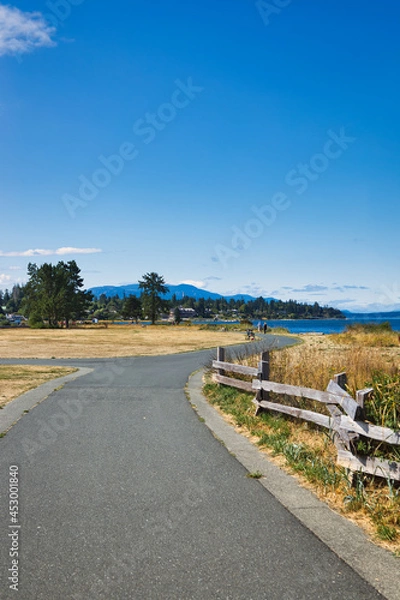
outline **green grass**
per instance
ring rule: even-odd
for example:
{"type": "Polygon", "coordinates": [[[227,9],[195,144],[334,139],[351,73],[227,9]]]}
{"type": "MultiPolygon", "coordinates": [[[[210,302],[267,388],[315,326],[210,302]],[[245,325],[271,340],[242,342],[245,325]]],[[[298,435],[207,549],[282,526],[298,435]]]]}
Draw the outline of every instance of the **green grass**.
{"type": "Polygon", "coordinates": [[[386,525],[378,525],[377,528],[377,532],[379,536],[382,540],[393,541],[397,540],[397,531],[394,527],[390,527],[386,525]]]}
{"type": "Polygon", "coordinates": [[[251,472],[247,473],[246,477],[255,479],[259,479],[263,477],[263,474],[259,471],[254,471],[256,472],[251,472]]]}

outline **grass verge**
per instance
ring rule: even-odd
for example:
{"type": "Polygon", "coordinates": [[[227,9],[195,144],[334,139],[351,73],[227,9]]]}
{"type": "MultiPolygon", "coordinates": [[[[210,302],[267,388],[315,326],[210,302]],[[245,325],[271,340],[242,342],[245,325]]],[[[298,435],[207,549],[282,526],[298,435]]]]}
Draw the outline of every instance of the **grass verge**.
{"type": "Polygon", "coordinates": [[[0,365],[0,408],[4,408],[4,406],[22,394],[48,381],[78,371],[74,368],[56,367],[40,366],[8,365],[0,365]]]}
{"type": "MultiPolygon", "coordinates": [[[[252,394],[244,393],[236,389],[217,385],[208,380],[204,388],[205,397],[239,430],[269,455],[274,462],[298,478],[302,484],[311,489],[334,509],[362,526],[376,542],[400,556],[400,488],[394,486],[392,482],[368,476],[358,475],[353,479],[345,468],[336,465],[336,449],[327,431],[311,424],[280,415],[265,412],[256,417],[252,394]]],[[[350,337],[337,340],[336,336],[303,336],[303,344],[270,353],[271,380],[324,390],[333,374],[343,371],[348,372],[349,392],[353,393],[370,383],[375,390],[366,411],[369,418],[378,424],[399,429],[400,385],[399,373],[400,351],[398,347],[380,346],[382,337],[363,346],[351,333],[350,337]]],[[[400,459],[398,447],[370,443],[368,448],[361,447],[364,443],[360,437],[358,452],[396,460],[400,459]]],[[[271,400],[323,412],[323,405],[304,400],[271,395],[271,400]]],[[[256,366],[260,356],[243,356],[239,362],[256,366]]],[[[370,335],[376,336],[377,332],[373,330],[370,335]]]]}
{"type": "Polygon", "coordinates": [[[272,459],[279,466],[298,478],[300,483],[314,492],[332,508],[354,521],[364,528],[374,541],[392,551],[395,555],[400,557],[400,489],[396,489],[390,483],[371,477],[358,476],[355,481],[355,485],[345,469],[336,465],[336,449],[326,432],[319,430],[311,424],[300,423],[284,416],[277,416],[265,412],[255,417],[251,394],[241,392],[235,389],[208,382],[204,387],[204,393],[210,403],[214,405],[239,432],[245,435],[272,459]]]}

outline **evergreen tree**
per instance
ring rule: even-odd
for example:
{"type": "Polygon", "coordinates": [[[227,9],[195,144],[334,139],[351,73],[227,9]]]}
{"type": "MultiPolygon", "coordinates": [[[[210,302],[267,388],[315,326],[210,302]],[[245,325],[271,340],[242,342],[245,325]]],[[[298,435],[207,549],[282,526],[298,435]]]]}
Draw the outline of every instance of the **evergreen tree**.
{"type": "Polygon", "coordinates": [[[144,312],[149,315],[149,316],[153,325],[155,322],[157,317],[164,306],[164,300],[160,297],[169,291],[165,284],[165,278],[154,272],[143,274],[143,280],[139,281],[139,288],[143,290],[142,295],[142,300],[144,312]]]}
{"type": "Polygon", "coordinates": [[[137,323],[142,313],[142,304],[139,298],[138,299],[135,295],[131,295],[126,298],[122,307],[121,314],[123,318],[134,318],[137,323]]]}
{"type": "Polygon", "coordinates": [[[181,322],[181,318],[180,311],[179,307],[175,307],[174,312],[174,323],[178,325],[181,322]]]}
{"type": "Polygon", "coordinates": [[[40,267],[33,263],[28,263],[28,270],[29,280],[24,289],[23,309],[32,322],[37,323],[46,320],[50,327],[57,327],[61,321],[65,321],[67,328],[71,319],[81,316],[88,307],[93,298],[91,293],[82,290],[83,280],[80,276],[80,270],[74,260],[67,263],[60,261],[56,266],[46,262],[40,267]]]}

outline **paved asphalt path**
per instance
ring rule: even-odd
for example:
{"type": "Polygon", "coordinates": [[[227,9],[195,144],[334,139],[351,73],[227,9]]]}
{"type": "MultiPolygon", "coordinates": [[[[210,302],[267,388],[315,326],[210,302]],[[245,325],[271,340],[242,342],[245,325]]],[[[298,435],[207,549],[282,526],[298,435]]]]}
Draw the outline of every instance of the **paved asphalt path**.
{"type": "Polygon", "coordinates": [[[382,597],[295,518],[256,480],[246,477],[246,470],[213,436],[188,403],[184,390],[189,374],[210,360],[210,351],[169,356],[90,361],[50,361],[52,365],[71,363],[94,368],[93,372],[70,382],[20,419],[0,441],[1,517],[2,521],[0,597],[24,600],[126,600],[242,600],[376,600],[382,597]],[[19,466],[20,529],[11,528],[7,508],[9,465],[19,466]],[[14,532],[19,554],[19,592],[8,589],[11,539],[9,532],[14,532]]]}

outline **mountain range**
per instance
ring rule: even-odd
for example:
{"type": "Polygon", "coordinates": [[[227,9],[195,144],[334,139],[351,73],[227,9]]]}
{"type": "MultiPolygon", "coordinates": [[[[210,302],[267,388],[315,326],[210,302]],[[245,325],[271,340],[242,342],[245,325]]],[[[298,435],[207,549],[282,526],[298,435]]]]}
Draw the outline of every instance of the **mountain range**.
{"type": "MultiPolygon", "coordinates": [[[[239,300],[246,302],[257,299],[256,297],[246,294],[224,295],[213,292],[188,284],[181,284],[177,285],[167,284],[169,291],[164,297],[169,300],[174,294],[178,300],[182,300],[186,297],[190,297],[196,300],[201,298],[214,300],[224,298],[229,301],[230,299],[239,300]]],[[[115,296],[122,298],[131,295],[140,296],[141,290],[138,283],[116,286],[107,285],[90,288],[90,290],[97,299],[104,293],[108,298],[115,296]]],[[[342,310],[343,314],[348,318],[361,316],[364,318],[375,317],[400,318],[400,311],[392,311],[388,312],[382,311],[368,312],[353,312],[346,310],[342,310]]],[[[273,297],[266,297],[265,301],[278,300],[273,297]]]]}
{"type": "MultiPolygon", "coordinates": [[[[247,301],[254,300],[255,297],[245,294],[227,295],[223,295],[198,288],[192,285],[186,284],[173,285],[167,284],[169,291],[163,298],[170,300],[174,294],[178,300],[182,300],[186,297],[190,297],[197,300],[201,298],[214,300],[224,298],[229,301],[230,299],[247,301]]],[[[121,298],[131,295],[140,296],[142,290],[139,287],[139,283],[132,284],[117,286],[101,286],[90,288],[90,290],[96,298],[103,294],[109,297],[117,296],[121,298]]],[[[277,300],[274,298],[265,298],[266,301],[277,300]]]]}

